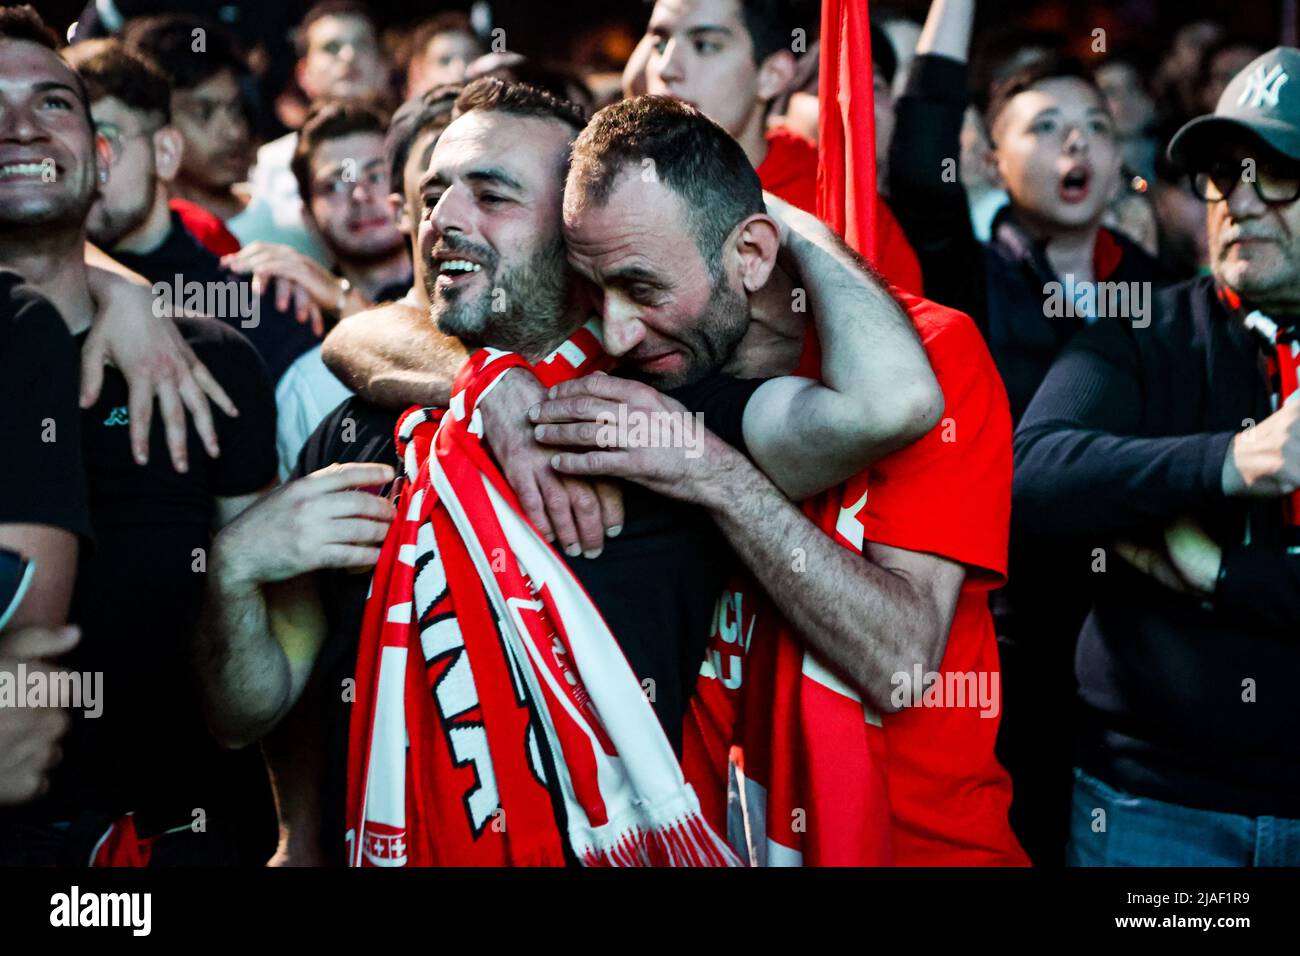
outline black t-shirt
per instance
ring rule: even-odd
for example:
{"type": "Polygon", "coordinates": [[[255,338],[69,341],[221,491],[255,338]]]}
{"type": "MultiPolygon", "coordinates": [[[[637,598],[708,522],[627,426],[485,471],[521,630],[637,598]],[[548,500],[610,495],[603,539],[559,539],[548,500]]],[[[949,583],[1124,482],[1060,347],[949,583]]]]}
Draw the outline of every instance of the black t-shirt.
{"type": "Polygon", "coordinates": [[[265,775],[256,748],[234,753],[222,751],[205,729],[191,656],[218,498],[247,495],[267,486],[276,476],[274,395],[265,367],[247,341],[223,324],[210,319],[176,319],[183,337],[231,398],[241,414],[233,419],[212,408],[221,454],[210,459],[191,423],[188,435],[188,474],[174,471],[156,408],[151,429],[148,465],[136,465],[130,450],[126,382],[118,370],[107,368],[100,398],[81,418],[82,441],[96,547],[81,557],[70,619],[82,627],[83,637],[66,664],[76,671],[102,672],[102,715],[91,720],[74,711],[72,728],[64,741],[65,757],[38,812],[46,818],[69,819],[79,811],[137,812],[138,828],[189,823],[191,811],[202,808],[207,815],[242,812],[249,802],[267,798],[265,775]]]}
{"type": "MultiPolygon", "coordinates": [[[[255,325],[252,318],[238,313],[237,303],[247,295],[241,290],[237,298],[228,295],[210,302],[211,311],[199,310],[244,335],[265,363],[274,384],[299,356],[320,343],[308,325],[299,323],[293,315],[276,309],[270,290],[259,299],[255,325]]],[[[177,283],[177,275],[181,277],[180,303],[184,306],[188,293],[185,288],[189,283],[233,283],[242,290],[251,282],[248,277],[237,275],[221,267],[218,257],[199,243],[185,228],[178,214],[174,210],[171,214],[171,229],[166,238],[156,249],[144,254],[113,251],[114,258],[154,283],[164,283],[170,291],[177,283]]]]}
{"type": "MultiPolygon", "coordinates": [[[[702,509],[662,497],[634,484],[624,484],[625,530],[607,542],[597,559],[564,558],[602,614],[644,688],[674,750],[681,752],[682,722],[703,657],[718,597],[736,561],[720,532],[702,509]]],[[[312,679],[313,699],[324,703],[324,770],[321,825],[324,849],[330,854],[342,845],[349,709],[340,692],[344,680],[354,677],[358,637],[371,577],[368,573],[322,571],[318,585],[328,629],[312,679]]],[[[399,413],[379,408],[354,395],[327,416],[304,446],[292,479],[337,462],[383,462],[399,468],[393,435],[399,413]]],[[[704,412],[706,426],[734,446],[744,450],[741,423],[744,406],[761,381],[716,376],[701,383],[669,393],[693,411],[704,412]]]]}
{"type": "Polygon", "coordinates": [[[91,526],[80,440],[79,379],[79,351],[62,317],[49,302],[23,284],[18,274],[0,269],[0,448],[4,449],[5,464],[0,470],[0,524],[41,524],[66,530],[89,539],[91,526]]]}

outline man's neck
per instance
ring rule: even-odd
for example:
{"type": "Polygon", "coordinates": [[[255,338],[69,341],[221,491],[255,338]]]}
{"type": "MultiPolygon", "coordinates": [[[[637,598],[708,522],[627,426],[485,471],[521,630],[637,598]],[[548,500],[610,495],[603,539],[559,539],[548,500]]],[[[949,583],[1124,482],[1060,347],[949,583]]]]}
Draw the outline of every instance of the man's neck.
{"type": "Polygon", "coordinates": [[[757,169],[765,159],[769,148],[766,138],[765,121],[766,105],[756,103],[743,128],[733,134],[743,149],[752,166],[757,169]]]}
{"type": "Polygon", "coordinates": [[[21,275],[26,283],[50,301],[57,308],[72,334],[79,334],[89,328],[94,318],[95,307],[88,285],[85,262],[85,234],[80,225],[70,230],[54,226],[43,225],[0,231],[0,265],[21,275]]]}
{"type": "Polygon", "coordinates": [[[585,310],[571,308],[556,322],[554,335],[545,342],[515,343],[515,347],[504,345],[507,349],[518,353],[530,363],[535,364],[546,358],[591,317],[585,310]]]}
{"type": "Polygon", "coordinates": [[[144,222],[121,239],[114,245],[113,250],[138,255],[146,255],[153,252],[165,242],[172,228],[171,211],[168,205],[166,193],[161,184],[157,184],[155,199],[144,222]]]}
{"type": "Polygon", "coordinates": [[[171,195],[194,203],[206,209],[224,222],[242,212],[247,203],[231,189],[211,189],[176,179],[171,185],[170,190],[171,195]]]}
{"type": "Polygon", "coordinates": [[[405,245],[400,245],[392,255],[381,259],[360,261],[343,259],[334,254],[340,271],[347,280],[370,300],[375,302],[378,292],[395,283],[405,283],[411,278],[412,272],[405,245]]]}

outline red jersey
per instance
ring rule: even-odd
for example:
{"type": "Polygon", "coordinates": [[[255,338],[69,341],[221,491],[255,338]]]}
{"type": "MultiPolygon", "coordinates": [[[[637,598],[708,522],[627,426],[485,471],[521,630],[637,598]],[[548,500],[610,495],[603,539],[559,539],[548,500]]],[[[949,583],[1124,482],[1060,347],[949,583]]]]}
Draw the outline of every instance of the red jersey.
{"type": "MultiPolygon", "coordinates": [[[[817,148],[814,143],[782,127],[777,127],[767,133],[768,153],[756,171],[765,190],[801,209],[817,215],[817,148]]],[[[878,195],[875,228],[875,251],[873,264],[886,279],[897,288],[916,295],[923,295],[922,274],[918,259],[886,202],[878,195]]]]}
{"type": "Polygon", "coordinates": [[[180,216],[183,226],[203,246],[218,257],[237,252],[242,248],[240,242],[227,228],[221,219],[200,205],[180,198],[172,198],[169,202],[169,208],[180,216]]]}

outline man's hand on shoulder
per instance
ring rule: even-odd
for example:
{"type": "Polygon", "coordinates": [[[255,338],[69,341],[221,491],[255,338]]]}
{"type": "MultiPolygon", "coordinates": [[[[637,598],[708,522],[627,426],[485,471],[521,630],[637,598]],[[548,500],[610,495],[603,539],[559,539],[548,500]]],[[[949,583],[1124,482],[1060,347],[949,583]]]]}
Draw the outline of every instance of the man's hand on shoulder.
{"type": "Polygon", "coordinates": [[[551,462],[558,450],[553,443],[539,442],[529,418],[529,410],[546,400],[546,391],[530,372],[516,367],[504,373],[493,388],[480,399],[478,408],[484,424],[484,438],[528,518],[542,535],[571,557],[583,554],[592,559],[602,552],[606,535],[614,537],[621,531],[624,519],[621,490],[610,480],[569,477],[558,473],[551,462]]]}
{"type": "Polygon", "coordinates": [[[632,481],[668,497],[709,507],[727,496],[735,469],[748,465],[743,456],[705,427],[702,414],[690,412],[679,402],[642,383],[597,373],[550,388],[547,399],[529,412],[539,443],[564,448],[551,459],[557,472],[584,477],[604,476],[632,481]]]}
{"type": "Polygon", "coordinates": [[[1222,480],[1224,494],[1230,497],[1280,497],[1300,490],[1300,397],[1294,397],[1284,405],[1259,423],[1236,435],[1231,442],[1223,467],[1222,480]]]}
{"type": "Polygon", "coordinates": [[[224,390],[185,341],[172,318],[156,314],[150,289],[103,271],[91,267],[87,271],[97,314],[82,352],[81,408],[89,408],[98,398],[103,382],[103,367],[109,363],[120,369],[129,389],[128,412],[132,452],[138,464],[147,464],[153,404],[157,400],[173,465],[179,473],[188,471],[186,414],[190,415],[209,455],[215,458],[221,454],[209,401],[232,418],[239,413],[224,390]]]}

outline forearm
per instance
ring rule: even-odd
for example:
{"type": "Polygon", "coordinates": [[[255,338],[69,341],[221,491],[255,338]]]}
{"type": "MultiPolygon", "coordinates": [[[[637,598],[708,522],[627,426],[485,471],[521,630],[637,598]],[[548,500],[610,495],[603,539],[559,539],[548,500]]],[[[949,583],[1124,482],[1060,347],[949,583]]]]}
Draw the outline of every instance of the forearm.
{"type": "Polygon", "coordinates": [[[910,673],[918,662],[926,671],[936,667],[943,648],[926,650],[925,634],[935,629],[932,612],[917,596],[906,579],[837,544],[788,502],[762,474],[741,459],[727,469],[726,480],[701,500],[715,522],[792,627],[816,655],[838,672],[878,711],[896,711],[890,699],[896,673],[910,673]]]}
{"type": "Polygon", "coordinates": [[[1033,422],[1016,432],[1013,495],[1015,525],[1039,534],[1063,536],[1124,534],[1141,526],[1199,512],[1222,501],[1222,465],[1234,432],[1210,433],[1171,437],[1130,437],[1057,421],[1033,422]]]}
{"type": "Polygon", "coordinates": [[[283,649],[273,636],[267,599],[259,584],[234,579],[215,557],[210,572],[208,592],[198,630],[196,654],[205,713],[211,732],[224,746],[243,747],[263,737],[277,722],[288,705],[291,682],[289,662],[283,649]]]}
{"type": "Polygon", "coordinates": [[[387,408],[404,408],[414,404],[445,407],[449,401],[451,384],[469,352],[456,338],[440,334],[417,308],[388,307],[382,320],[359,316],[339,324],[324,340],[322,358],[327,366],[349,388],[369,401],[387,408]]]}
{"type": "Polygon", "coordinates": [[[962,129],[969,100],[965,91],[968,80],[965,65],[941,56],[918,56],[913,62],[905,91],[896,104],[896,124],[890,147],[890,205],[920,261],[928,297],[972,315],[981,326],[984,311],[983,254],[971,222],[967,192],[961,179],[962,129]]]}
{"type": "Polygon", "coordinates": [[[933,0],[917,44],[916,55],[936,53],[964,62],[968,59],[975,9],[975,0],[933,0]]]}
{"type": "Polygon", "coordinates": [[[805,236],[795,233],[788,244],[789,252],[805,284],[822,351],[822,395],[818,408],[850,446],[845,450],[859,455],[862,468],[869,462],[920,437],[938,422],[943,409],[943,396],[918,335],[905,309],[874,274],[826,229],[805,236]]]}

